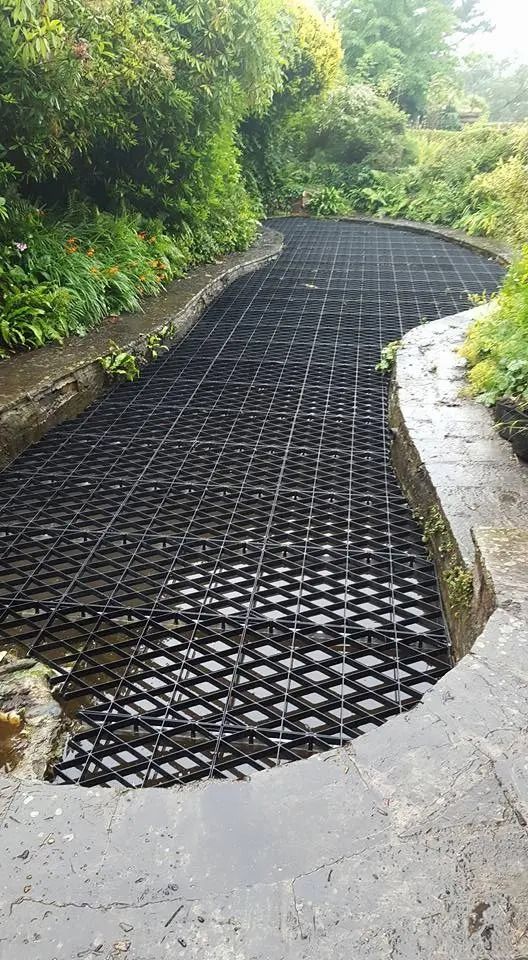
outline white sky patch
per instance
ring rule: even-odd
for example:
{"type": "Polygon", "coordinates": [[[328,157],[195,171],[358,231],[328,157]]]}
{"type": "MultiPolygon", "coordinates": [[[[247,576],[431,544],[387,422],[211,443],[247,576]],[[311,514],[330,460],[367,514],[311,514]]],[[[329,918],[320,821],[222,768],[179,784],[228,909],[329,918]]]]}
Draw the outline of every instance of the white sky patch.
{"type": "Polygon", "coordinates": [[[462,48],[464,52],[487,52],[501,59],[516,59],[524,63],[528,62],[528,53],[526,42],[528,35],[528,0],[482,0],[481,7],[486,17],[495,25],[495,29],[488,34],[480,33],[464,41],[462,48]]]}

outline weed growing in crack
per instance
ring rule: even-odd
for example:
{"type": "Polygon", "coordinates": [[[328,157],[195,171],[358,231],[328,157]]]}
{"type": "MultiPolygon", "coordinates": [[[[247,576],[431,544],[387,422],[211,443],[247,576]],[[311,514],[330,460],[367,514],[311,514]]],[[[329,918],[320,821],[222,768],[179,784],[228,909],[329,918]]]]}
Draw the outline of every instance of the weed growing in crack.
{"type": "Polygon", "coordinates": [[[397,353],[401,345],[401,340],[396,340],[388,343],[382,350],[380,355],[380,359],[375,368],[377,372],[384,374],[390,374],[394,367],[397,353]]]}
{"type": "Polygon", "coordinates": [[[109,353],[99,358],[99,361],[105,371],[111,376],[116,377],[120,377],[128,381],[133,381],[141,376],[136,356],[134,354],[121,350],[117,344],[113,341],[109,341],[109,353]]]}
{"type": "Polygon", "coordinates": [[[147,337],[147,349],[149,353],[149,359],[156,360],[160,353],[168,350],[168,347],[163,344],[162,339],[162,330],[159,334],[152,334],[147,337]]]}

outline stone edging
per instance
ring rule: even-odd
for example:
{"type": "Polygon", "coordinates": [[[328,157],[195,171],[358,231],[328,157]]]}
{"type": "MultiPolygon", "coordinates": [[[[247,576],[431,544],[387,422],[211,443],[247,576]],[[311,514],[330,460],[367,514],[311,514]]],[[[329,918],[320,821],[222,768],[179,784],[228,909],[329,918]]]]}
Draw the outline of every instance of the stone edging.
{"type": "Polygon", "coordinates": [[[516,458],[509,443],[501,439],[487,409],[461,395],[465,384],[465,363],[457,351],[471,322],[491,309],[485,306],[431,322],[414,329],[404,337],[397,355],[391,386],[389,419],[393,432],[393,461],[406,497],[421,518],[439,571],[442,596],[456,656],[466,654],[495,606],[508,606],[511,600],[504,577],[508,572],[512,592],[518,592],[516,578],[528,587],[528,580],[518,574],[524,564],[528,567],[528,466],[516,458]],[[474,570],[475,574],[473,589],[469,576],[474,570]],[[503,544],[502,556],[498,551],[498,540],[503,544]]]}
{"type": "Polygon", "coordinates": [[[106,320],[84,338],[71,337],[62,345],[50,345],[26,354],[20,354],[0,364],[0,467],[6,464],[31,443],[43,436],[52,426],[77,415],[108,389],[110,382],[97,359],[108,352],[108,341],[113,340],[124,350],[142,357],[147,353],[147,336],[159,332],[169,321],[172,325],[171,342],[178,342],[210,303],[214,301],[231,282],[277,258],[282,248],[282,235],[265,227],[256,243],[246,251],[228,255],[217,263],[197,267],[186,277],[171,284],[164,294],[146,302],[144,313],[128,314],[106,320]]]}

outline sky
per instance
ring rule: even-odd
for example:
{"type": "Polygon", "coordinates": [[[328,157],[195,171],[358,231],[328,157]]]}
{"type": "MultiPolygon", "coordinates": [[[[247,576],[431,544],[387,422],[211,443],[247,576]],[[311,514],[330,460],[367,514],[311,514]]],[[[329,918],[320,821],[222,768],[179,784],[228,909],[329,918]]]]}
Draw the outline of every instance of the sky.
{"type": "Polygon", "coordinates": [[[488,52],[500,58],[516,58],[523,62],[528,62],[528,50],[526,49],[528,37],[528,0],[482,0],[481,5],[483,11],[488,19],[495,24],[495,30],[487,34],[479,34],[465,42],[468,49],[488,52]]]}

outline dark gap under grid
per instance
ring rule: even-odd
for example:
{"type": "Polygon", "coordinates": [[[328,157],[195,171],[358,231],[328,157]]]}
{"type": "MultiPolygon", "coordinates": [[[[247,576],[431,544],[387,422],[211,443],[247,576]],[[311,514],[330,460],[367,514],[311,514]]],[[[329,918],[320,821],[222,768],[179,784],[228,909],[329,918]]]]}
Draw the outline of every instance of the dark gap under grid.
{"type": "Polygon", "coordinates": [[[56,428],[3,471],[0,513],[0,642],[15,642],[55,669],[56,694],[72,704],[82,725],[54,770],[57,781],[138,786],[164,785],[211,776],[239,777],[343,743],[413,705],[450,668],[449,649],[433,568],[391,468],[386,383],[374,369],[382,346],[425,319],[447,315],[468,306],[468,293],[494,290],[503,272],[496,263],[440,239],[375,225],[283,219],[271,223],[285,234],[285,250],[277,262],[232,284],[184,339],[144,371],[138,383],[118,386],[77,419],[56,428]]]}

